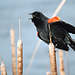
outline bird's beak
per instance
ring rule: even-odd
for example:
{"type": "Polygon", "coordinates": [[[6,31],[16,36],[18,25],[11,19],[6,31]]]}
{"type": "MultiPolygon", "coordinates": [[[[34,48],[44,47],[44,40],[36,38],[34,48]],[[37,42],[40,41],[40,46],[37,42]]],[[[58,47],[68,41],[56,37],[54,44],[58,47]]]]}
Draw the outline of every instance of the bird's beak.
{"type": "Polygon", "coordinates": [[[29,13],[29,15],[34,15],[31,13],[29,13]]]}
{"type": "MultiPolygon", "coordinates": [[[[28,14],[33,16],[33,14],[31,13],[28,14]]],[[[29,20],[32,20],[32,18],[29,18],[29,20]]]]}

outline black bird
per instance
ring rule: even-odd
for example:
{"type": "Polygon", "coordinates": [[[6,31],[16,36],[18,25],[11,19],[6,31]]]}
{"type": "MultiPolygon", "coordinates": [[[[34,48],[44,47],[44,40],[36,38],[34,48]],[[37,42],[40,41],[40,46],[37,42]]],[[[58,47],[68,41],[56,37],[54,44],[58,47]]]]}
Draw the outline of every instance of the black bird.
{"type": "Polygon", "coordinates": [[[32,15],[32,18],[30,18],[36,27],[37,31],[37,33],[38,37],[46,43],[49,44],[50,42],[49,31],[49,27],[48,26],[50,23],[50,29],[52,41],[55,47],[63,50],[68,51],[69,50],[68,45],[75,51],[75,42],[71,37],[69,33],[75,34],[75,27],[74,27],[71,25],[59,19],[61,18],[57,17],[54,17],[50,19],[41,13],[41,12],[36,11],[32,13],[29,14],[32,15]]]}

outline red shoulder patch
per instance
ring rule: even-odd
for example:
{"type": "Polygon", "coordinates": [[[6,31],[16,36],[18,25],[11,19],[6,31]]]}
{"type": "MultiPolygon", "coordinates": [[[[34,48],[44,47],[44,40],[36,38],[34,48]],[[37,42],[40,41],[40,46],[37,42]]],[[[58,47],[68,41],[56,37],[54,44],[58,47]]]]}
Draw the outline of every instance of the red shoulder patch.
{"type": "Polygon", "coordinates": [[[54,17],[50,19],[49,18],[48,23],[55,22],[59,21],[60,19],[60,17],[54,17]]]}
{"type": "Polygon", "coordinates": [[[37,31],[37,35],[38,37],[38,33],[37,31]]]}

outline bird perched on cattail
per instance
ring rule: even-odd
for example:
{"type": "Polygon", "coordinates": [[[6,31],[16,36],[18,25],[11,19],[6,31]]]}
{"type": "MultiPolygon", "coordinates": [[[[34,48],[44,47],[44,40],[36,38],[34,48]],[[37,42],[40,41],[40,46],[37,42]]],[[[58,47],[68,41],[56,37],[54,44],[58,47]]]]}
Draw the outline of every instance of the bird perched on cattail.
{"type": "Polygon", "coordinates": [[[32,22],[33,22],[36,27],[37,31],[37,36],[46,43],[49,44],[50,42],[49,31],[49,27],[48,26],[50,23],[50,29],[52,42],[53,42],[55,47],[63,50],[68,51],[69,49],[68,44],[75,52],[75,42],[71,37],[69,33],[75,34],[75,27],[59,19],[61,18],[57,17],[54,17],[50,19],[41,13],[41,12],[36,11],[32,13],[29,14],[32,15],[32,18],[30,18],[32,22]]]}

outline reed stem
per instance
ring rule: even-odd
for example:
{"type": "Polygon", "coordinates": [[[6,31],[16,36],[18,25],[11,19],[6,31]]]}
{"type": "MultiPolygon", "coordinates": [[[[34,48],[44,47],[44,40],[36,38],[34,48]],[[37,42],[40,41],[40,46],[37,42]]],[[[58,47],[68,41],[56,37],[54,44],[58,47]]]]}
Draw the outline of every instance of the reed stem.
{"type": "Polygon", "coordinates": [[[23,53],[22,51],[23,49],[22,50],[23,46],[22,40],[18,40],[17,47],[17,75],[22,75],[23,73],[23,53]]]}
{"type": "Polygon", "coordinates": [[[63,53],[60,49],[59,51],[59,60],[60,66],[59,67],[60,75],[65,75],[64,67],[63,58],[63,53]]]}
{"type": "Polygon", "coordinates": [[[51,71],[51,75],[57,75],[57,69],[56,58],[55,49],[53,43],[50,43],[49,46],[49,53],[50,61],[51,71]]]}
{"type": "Polygon", "coordinates": [[[0,65],[1,71],[1,75],[7,75],[5,64],[3,62],[1,57],[1,67],[0,65]]]}
{"type": "Polygon", "coordinates": [[[22,75],[23,73],[23,44],[21,39],[20,26],[20,18],[19,20],[19,39],[17,43],[17,75],[22,75]]]}
{"type": "Polygon", "coordinates": [[[13,28],[10,30],[11,41],[11,45],[12,53],[12,65],[13,75],[16,75],[16,57],[15,44],[15,32],[13,28]]]}

